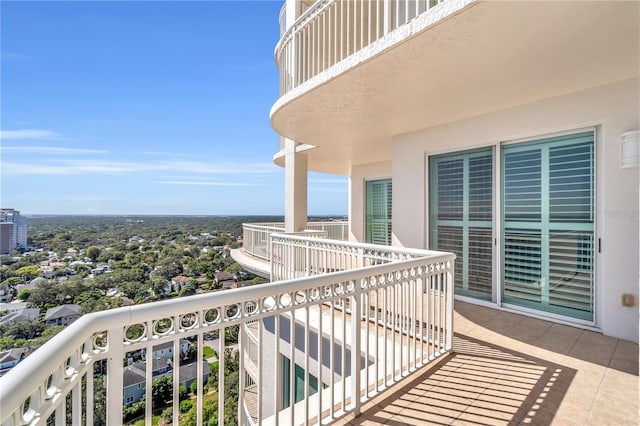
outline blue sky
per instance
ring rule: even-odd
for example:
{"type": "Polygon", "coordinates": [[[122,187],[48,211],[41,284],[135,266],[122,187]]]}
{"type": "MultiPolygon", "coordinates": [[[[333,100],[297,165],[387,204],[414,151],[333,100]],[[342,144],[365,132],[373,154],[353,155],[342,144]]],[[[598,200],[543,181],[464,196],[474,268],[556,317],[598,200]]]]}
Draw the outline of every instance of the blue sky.
{"type": "MultiPolygon", "coordinates": [[[[284,170],[271,162],[278,145],[278,135],[270,128],[268,112],[278,93],[278,76],[272,53],[279,37],[278,16],[282,1],[75,2],[1,2],[1,207],[18,209],[24,214],[283,214],[284,170]]],[[[309,214],[347,214],[347,181],[346,177],[309,173],[309,214]]]]}

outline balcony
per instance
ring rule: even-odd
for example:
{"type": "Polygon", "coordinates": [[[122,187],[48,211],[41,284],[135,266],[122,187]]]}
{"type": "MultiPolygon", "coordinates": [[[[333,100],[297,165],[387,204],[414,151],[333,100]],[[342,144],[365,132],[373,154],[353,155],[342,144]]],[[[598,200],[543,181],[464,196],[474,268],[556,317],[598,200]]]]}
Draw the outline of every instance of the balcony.
{"type": "MultiPolygon", "coordinates": [[[[309,158],[309,170],[348,175],[351,167],[391,160],[391,139],[395,136],[561,95],[632,78],[638,74],[638,2],[499,2],[479,0],[366,0],[354,2],[322,0],[316,2],[293,23],[282,36],[275,50],[275,59],[280,71],[281,96],[271,108],[271,124],[278,133],[305,146],[316,147],[306,152],[309,158]],[[582,43],[586,37],[593,42],[582,43]]],[[[284,160],[280,152],[274,160],[283,166],[284,160]]]]}
{"type": "MultiPolygon", "coordinates": [[[[453,254],[342,242],[315,237],[277,234],[271,240],[274,277],[283,280],[274,283],[89,314],[79,319],[0,379],[0,423],[4,425],[43,424],[49,419],[57,424],[123,424],[125,381],[132,353],[155,353],[159,347],[172,347],[172,365],[180,365],[181,344],[191,342],[201,360],[211,334],[222,336],[229,327],[240,326],[237,423],[244,424],[351,424],[445,424],[458,423],[497,424],[638,424],[638,345],[592,332],[458,301],[453,311],[453,254]]],[[[207,377],[203,363],[197,367],[197,392],[192,398],[197,413],[189,420],[180,410],[179,386],[183,369],[172,369],[173,385],[171,398],[166,402],[175,424],[205,424],[213,414],[223,424],[228,397],[225,382],[233,378],[225,369],[226,357],[219,357],[217,390],[202,390],[207,377]],[[205,410],[212,397],[217,400],[217,411],[205,410]]],[[[147,362],[144,391],[146,401],[152,401],[153,364],[147,362]]],[[[145,403],[144,423],[150,426],[160,407],[145,403]]],[[[212,343],[219,354],[226,353],[222,338],[212,343]]]]}
{"type": "MultiPolygon", "coordinates": [[[[242,249],[233,250],[231,254],[235,261],[254,274],[259,275],[265,278],[271,278],[271,236],[274,234],[280,234],[285,232],[285,227],[283,222],[272,222],[270,223],[247,223],[243,224],[243,245],[242,249]]],[[[307,223],[307,229],[303,232],[295,234],[327,238],[334,240],[343,241],[348,240],[349,236],[348,225],[348,221],[316,221],[307,223]]]]}
{"type": "MultiPolygon", "coordinates": [[[[362,404],[417,369],[436,361],[451,350],[453,335],[453,254],[372,246],[305,236],[276,235],[271,242],[276,278],[299,277],[263,285],[99,312],[83,316],[0,379],[0,424],[12,425],[56,423],[123,424],[124,406],[131,404],[129,378],[136,357],[149,360],[162,348],[172,348],[168,370],[173,384],[170,398],[158,404],[152,393],[153,382],[157,375],[155,363],[148,362],[137,372],[145,378],[137,387],[144,396],[137,399],[144,401],[144,421],[148,426],[159,412],[169,410],[172,419],[182,419],[179,385],[184,382],[181,360],[182,347],[186,342],[196,349],[195,360],[203,359],[206,336],[224,336],[227,329],[240,326],[237,396],[239,424],[280,424],[329,423],[350,413],[358,413],[362,404]],[[299,391],[299,369],[305,372],[303,383],[316,379],[314,390],[310,385],[299,391]]],[[[195,424],[202,424],[213,414],[203,408],[211,398],[216,397],[218,424],[224,424],[225,404],[230,404],[224,383],[230,376],[225,366],[227,357],[219,356],[217,372],[218,388],[207,392],[203,389],[208,377],[204,363],[194,362],[196,389],[192,402],[196,409],[195,424]]],[[[214,339],[218,354],[225,354],[224,338],[214,339]]]]}

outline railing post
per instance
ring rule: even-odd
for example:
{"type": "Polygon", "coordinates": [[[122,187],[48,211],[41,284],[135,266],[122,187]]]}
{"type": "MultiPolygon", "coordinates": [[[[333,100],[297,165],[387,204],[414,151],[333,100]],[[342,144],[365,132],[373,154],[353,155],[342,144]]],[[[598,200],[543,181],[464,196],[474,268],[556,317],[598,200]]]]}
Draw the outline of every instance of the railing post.
{"type": "Polygon", "coordinates": [[[354,280],[354,294],[350,296],[351,314],[351,396],[354,408],[353,412],[356,416],[360,414],[361,402],[360,394],[361,380],[361,293],[361,285],[360,280],[354,280]]]}
{"type": "Polygon", "coordinates": [[[448,268],[446,288],[447,294],[447,308],[446,306],[447,314],[446,312],[447,318],[447,341],[444,347],[448,350],[451,350],[453,346],[453,330],[454,296],[454,268],[453,261],[448,261],[448,268]]]}
{"type": "MultiPolygon", "coordinates": [[[[244,417],[245,409],[245,390],[246,386],[245,379],[246,371],[245,373],[244,356],[247,347],[245,339],[246,334],[245,331],[246,322],[239,325],[238,348],[239,359],[238,378],[238,392],[239,400],[237,405],[238,411],[238,424],[243,425],[247,423],[244,417]]],[[[244,307],[240,307],[240,309],[244,309],[244,307]]]]}
{"type": "Polygon", "coordinates": [[[310,254],[310,243],[307,239],[306,243],[305,254],[305,276],[309,276],[311,275],[310,254]]]}
{"type": "Polygon", "coordinates": [[[81,382],[81,378],[73,388],[72,393],[72,424],[82,424],[81,414],[82,406],[81,382]]]}
{"type": "Polygon", "coordinates": [[[391,19],[391,6],[390,4],[391,0],[384,0],[383,7],[383,35],[387,35],[390,31],[391,19]]]}
{"type": "Polygon", "coordinates": [[[109,356],[107,359],[107,378],[106,401],[107,408],[106,411],[106,423],[109,425],[121,424],[123,420],[123,380],[124,338],[124,331],[122,327],[117,327],[108,331],[108,340],[109,356]]]}

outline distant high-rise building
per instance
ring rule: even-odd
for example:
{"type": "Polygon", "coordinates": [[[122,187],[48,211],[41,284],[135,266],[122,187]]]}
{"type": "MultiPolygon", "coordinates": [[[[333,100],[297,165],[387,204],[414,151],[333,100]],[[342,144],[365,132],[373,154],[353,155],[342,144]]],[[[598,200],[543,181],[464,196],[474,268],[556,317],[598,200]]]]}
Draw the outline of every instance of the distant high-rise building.
{"type": "Polygon", "coordinates": [[[12,209],[0,209],[0,253],[4,254],[9,253],[15,248],[27,248],[27,219],[21,216],[19,211],[12,209]]]}

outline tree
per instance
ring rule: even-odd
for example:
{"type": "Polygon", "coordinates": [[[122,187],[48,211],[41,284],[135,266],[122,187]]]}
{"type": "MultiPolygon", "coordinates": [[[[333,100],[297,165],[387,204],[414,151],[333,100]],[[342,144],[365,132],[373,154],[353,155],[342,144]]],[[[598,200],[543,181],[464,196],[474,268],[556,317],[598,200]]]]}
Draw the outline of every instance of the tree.
{"type": "Polygon", "coordinates": [[[239,325],[234,325],[229,327],[225,328],[225,345],[229,345],[238,343],[239,331],[239,325]]]}
{"type": "Polygon", "coordinates": [[[106,426],[106,388],[104,385],[104,376],[101,376],[94,379],[94,415],[93,424],[96,426],[106,426]]]}
{"type": "MultiPolygon", "coordinates": [[[[0,282],[0,287],[7,285],[12,287],[17,285],[20,284],[24,283],[24,280],[20,277],[15,276],[5,279],[4,281],[0,282]]],[[[3,269],[2,275],[5,276],[5,272],[3,269]]]]}
{"type": "Polygon", "coordinates": [[[32,292],[32,290],[28,289],[23,289],[18,292],[17,298],[23,301],[27,301],[29,298],[32,292]]]}
{"type": "Polygon", "coordinates": [[[118,298],[111,298],[105,296],[99,292],[93,292],[85,291],[79,295],[74,299],[74,303],[81,306],[81,313],[83,314],[105,310],[114,308],[122,305],[122,299],[118,298]]]}
{"type": "Polygon", "coordinates": [[[96,261],[100,255],[101,251],[98,247],[95,246],[91,246],[86,249],[86,256],[90,258],[92,262],[96,262],[96,261]]]}
{"type": "Polygon", "coordinates": [[[24,266],[18,269],[16,272],[19,276],[25,277],[30,280],[31,280],[40,275],[40,271],[38,267],[34,265],[30,265],[28,266],[24,266]]]}
{"type": "Polygon", "coordinates": [[[179,388],[179,401],[182,401],[188,398],[189,396],[189,391],[186,386],[182,385],[180,385],[179,388]]]}
{"type": "Polygon", "coordinates": [[[156,379],[152,382],[152,401],[153,407],[159,407],[164,406],[166,402],[170,399],[172,395],[173,381],[171,376],[163,376],[156,379]]]}

